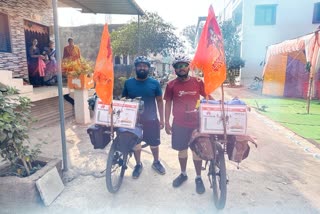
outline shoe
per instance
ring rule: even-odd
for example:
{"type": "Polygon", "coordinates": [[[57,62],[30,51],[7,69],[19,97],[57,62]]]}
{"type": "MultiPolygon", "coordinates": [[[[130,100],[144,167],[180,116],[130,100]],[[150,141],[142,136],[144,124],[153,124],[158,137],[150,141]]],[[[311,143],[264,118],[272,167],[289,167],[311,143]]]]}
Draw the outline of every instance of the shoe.
{"type": "Polygon", "coordinates": [[[166,171],[164,167],[161,163],[160,161],[157,161],[152,164],[152,168],[158,173],[162,175],[163,175],[167,172],[166,171]]]}
{"type": "Polygon", "coordinates": [[[142,171],[143,167],[142,163],[138,164],[134,167],[134,170],[132,174],[132,178],[137,179],[140,175],[142,171]]]}
{"type": "Polygon", "coordinates": [[[199,194],[203,194],[205,192],[205,188],[203,182],[201,178],[197,178],[195,179],[196,187],[196,192],[199,194]]]}
{"type": "Polygon", "coordinates": [[[182,186],[180,185],[184,182],[188,179],[188,176],[186,175],[181,174],[175,179],[174,179],[173,183],[173,187],[177,187],[182,186]]]}

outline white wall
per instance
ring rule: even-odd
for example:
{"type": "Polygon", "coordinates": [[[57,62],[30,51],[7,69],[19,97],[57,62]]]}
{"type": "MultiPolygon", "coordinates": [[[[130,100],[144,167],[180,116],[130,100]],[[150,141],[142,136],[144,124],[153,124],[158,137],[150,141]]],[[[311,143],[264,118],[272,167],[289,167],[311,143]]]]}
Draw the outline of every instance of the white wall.
{"type": "MultiPolygon", "coordinates": [[[[255,75],[261,77],[263,67],[259,65],[264,59],[267,46],[281,42],[288,39],[292,39],[309,33],[315,30],[319,24],[312,24],[314,3],[320,2],[320,0],[243,0],[242,21],[242,30],[241,34],[242,49],[241,53],[243,58],[246,62],[246,66],[242,70],[241,77],[244,83],[253,79],[255,75]],[[258,26],[254,25],[255,13],[255,6],[263,4],[277,4],[276,25],[268,25],[258,26]]],[[[227,10],[225,14],[229,14],[227,10]]]]}

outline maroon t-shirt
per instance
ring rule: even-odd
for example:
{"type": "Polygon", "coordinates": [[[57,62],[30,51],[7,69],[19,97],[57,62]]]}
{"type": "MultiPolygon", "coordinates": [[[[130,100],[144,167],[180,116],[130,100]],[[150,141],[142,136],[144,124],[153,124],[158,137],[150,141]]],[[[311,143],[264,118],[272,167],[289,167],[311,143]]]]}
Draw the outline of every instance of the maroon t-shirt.
{"type": "Polygon", "coordinates": [[[172,100],[173,104],[173,110],[172,108],[173,116],[173,122],[176,124],[184,127],[197,128],[199,123],[198,112],[192,113],[187,113],[194,110],[196,106],[198,100],[200,99],[200,95],[205,97],[204,84],[201,79],[194,77],[190,77],[190,79],[186,81],[181,81],[176,78],[168,83],[165,91],[164,98],[167,101],[172,100]]]}

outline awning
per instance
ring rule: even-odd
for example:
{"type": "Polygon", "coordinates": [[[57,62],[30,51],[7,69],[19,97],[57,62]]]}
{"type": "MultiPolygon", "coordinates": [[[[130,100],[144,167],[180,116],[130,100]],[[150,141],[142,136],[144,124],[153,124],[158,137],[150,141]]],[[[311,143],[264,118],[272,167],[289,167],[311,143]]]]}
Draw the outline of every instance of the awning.
{"type": "Polygon", "coordinates": [[[57,2],[59,2],[58,6],[60,7],[64,7],[81,8],[83,13],[91,13],[112,14],[116,14],[137,15],[142,15],[146,14],[143,11],[134,0],[60,0],[57,2]]]}

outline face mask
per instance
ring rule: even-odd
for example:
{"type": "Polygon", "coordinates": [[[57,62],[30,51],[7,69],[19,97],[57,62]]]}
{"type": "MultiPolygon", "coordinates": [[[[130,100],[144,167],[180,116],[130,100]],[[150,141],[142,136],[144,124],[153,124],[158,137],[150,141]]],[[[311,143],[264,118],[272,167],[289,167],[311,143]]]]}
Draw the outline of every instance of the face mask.
{"type": "Polygon", "coordinates": [[[148,70],[140,69],[138,70],[136,70],[136,75],[138,79],[143,79],[147,78],[147,77],[149,73],[149,71],[148,70]]]}

